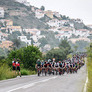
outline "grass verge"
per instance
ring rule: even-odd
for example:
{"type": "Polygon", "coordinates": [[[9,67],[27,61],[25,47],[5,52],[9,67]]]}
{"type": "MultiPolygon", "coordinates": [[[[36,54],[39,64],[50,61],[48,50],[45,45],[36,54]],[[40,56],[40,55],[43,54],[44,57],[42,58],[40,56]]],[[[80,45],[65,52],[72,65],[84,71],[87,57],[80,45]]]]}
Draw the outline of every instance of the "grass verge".
{"type": "Polygon", "coordinates": [[[0,66],[0,80],[3,80],[12,78],[16,77],[15,73],[11,71],[7,64],[3,64],[1,65],[0,66]]]}
{"type": "Polygon", "coordinates": [[[88,81],[87,88],[87,92],[92,92],[92,57],[88,57],[87,60],[88,60],[87,64],[88,72],[88,81]]]}
{"type": "MultiPolygon", "coordinates": [[[[13,72],[7,64],[0,64],[0,80],[10,79],[13,78],[17,77],[15,73],[16,72],[13,72]]],[[[21,75],[32,75],[37,73],[34,71],[29,70],[25,69],[21,69],[21,75]]]]}

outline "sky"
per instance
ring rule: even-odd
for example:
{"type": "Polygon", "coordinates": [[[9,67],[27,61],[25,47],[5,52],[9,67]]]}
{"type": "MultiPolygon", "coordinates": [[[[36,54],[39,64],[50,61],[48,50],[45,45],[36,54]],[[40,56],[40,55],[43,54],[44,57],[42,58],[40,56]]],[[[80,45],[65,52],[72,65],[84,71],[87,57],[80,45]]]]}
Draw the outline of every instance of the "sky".
{"type": "Polygon", "coordinates": [[[88,25],[92,24],[92,0],[28,0],[26,1],[30,2],[30,4],[39,8],[43,5],[44,7],[45,5],[45,10],[49,10],[56,11],[63,15],[69,16],[71,18],[79,18],[83,20],[84,24],[88,25]]]}

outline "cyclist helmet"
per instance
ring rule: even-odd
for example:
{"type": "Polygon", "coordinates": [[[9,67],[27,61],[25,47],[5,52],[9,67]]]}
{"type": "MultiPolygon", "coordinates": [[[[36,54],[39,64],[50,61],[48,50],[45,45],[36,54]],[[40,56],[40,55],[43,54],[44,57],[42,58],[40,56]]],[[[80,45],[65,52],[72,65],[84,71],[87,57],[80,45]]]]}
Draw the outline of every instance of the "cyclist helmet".
{"type": "Polygon", "coordinates": [[[61,63],[61,61],[58,62],[61,63]]]}

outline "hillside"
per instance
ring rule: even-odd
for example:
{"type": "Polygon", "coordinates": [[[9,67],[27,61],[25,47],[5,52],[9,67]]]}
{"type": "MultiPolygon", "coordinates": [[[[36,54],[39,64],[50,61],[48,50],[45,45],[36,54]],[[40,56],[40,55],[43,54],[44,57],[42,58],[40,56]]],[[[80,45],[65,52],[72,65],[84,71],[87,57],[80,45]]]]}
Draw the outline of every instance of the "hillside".
{"type": "MultiPolygon", "coordinates": [[[[14,0],[0,0],[0,7],[4,7],[5,13],[5,19],[12,19],[14,23],[15,27],[17,25],[22,27],[23,28],[32,28],[43,29],[47,29],[50,27],[45,23],[48,22],[50,20],[52,19],[45,14],[44,17],[40,18],[40,19],[35,17],[35,12],[32,11],[32,7],[34,6],[29,5],[31,6],[27,6],[22,3],[17,2],[14,0]]],[[[78,23],[74,21],[65,15],[61,15],[60,13],[60,18],[59,18],[54,15],[52,16],[55,18],[59,20],[68,20],[72,23],[74,24],[75,29],[85,29],[92,30],[92,29],[91,29],[88,27],[84,25],[86,24],[82,23],[78,23]]],[[[35,9],[38,9],[36,6],[35,9]]]]}
{"type": "Polygon", "coordinates": [[[14,0],[0,0],[0,7],[4,7],[5,11],[5,19],[12,19],[14,23],[14,25],[18,25],[23,27],[21,28],[34,28],[43,29],[47,28],[47,25],[46,24],[35,17],[33,12],[31,10],[31,6],[29,7],[24,5],[24,4],[17,2],[14,0]]]}

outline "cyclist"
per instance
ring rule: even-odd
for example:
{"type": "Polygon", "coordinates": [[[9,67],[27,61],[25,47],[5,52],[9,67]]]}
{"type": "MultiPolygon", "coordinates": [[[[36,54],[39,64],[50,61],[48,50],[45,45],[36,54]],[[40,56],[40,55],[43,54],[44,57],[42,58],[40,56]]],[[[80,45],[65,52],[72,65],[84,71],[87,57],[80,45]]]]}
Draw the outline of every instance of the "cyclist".
{"type": "Polygon", "coordinates": [[[59,61],[59,73],[60,75],[63,74],[63,70],[62,63],[63,62],[59,61]]]}
{"type": "Polygon", "coordinates": [[[49,58],[47,65],[48,69],[48,73],[51,74],[52,68],[51,70],[52,66],[50,61],[51,61],[49,58]]]}
{"type": "Polygon", "coordinates": [[[68,61],[66,65],[66,69],[67,75],[69,72],[69,70],[70,66],[68,61]]]}
{"type": "Polygon", "coordinates": [[[42,74],[43,76],[44,68],[44,60],[42,60],[41,63],[41,68],[42,74]]]}
{"type": "Polygon", "coordinates": [[[75,63],[73,63],[73,74],[75,70],[75,63]]]}
{"type": "MultiPolygon", "coordinates": [[[[19,60],[17,60],[16,65],[16,71],[18,71],[18,72],[20,76],[21,78],[20,66],[19,60]]],[[[17,72],[16,72],[16,73],[17,73],[17,72]]]]}
{"type": "Polygon", "coordinates": [[[74,64],[70,63],[70,73],[72,73],[73,65],[74,64]]]}
{"type": "Polygon", "coordinates": [[[46,60],[44,64],[45,72],[45,77],[47,73],[47,62],[46,60]]]}
{"type": "Polygon", "coordinates": [[[59,67],[59,63],[57,62],[55,62],[55,66],[56,76],[57,74],[59,70],[58,71],[59,67]]]}
{"type": "Polygon", "coordinates": [[[36,63],[36,68],[38,73],[38,77],[41,72],[41,62],[39,58],[36,63]]]}

